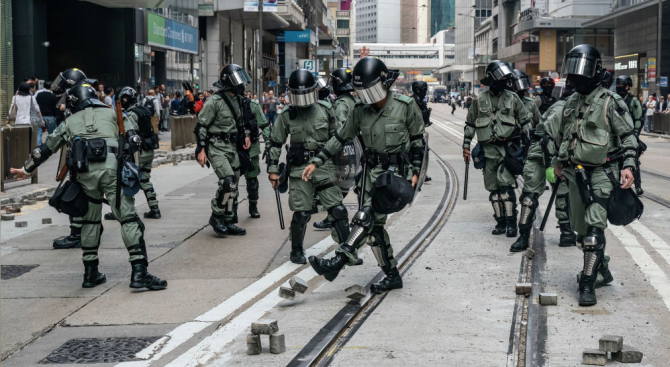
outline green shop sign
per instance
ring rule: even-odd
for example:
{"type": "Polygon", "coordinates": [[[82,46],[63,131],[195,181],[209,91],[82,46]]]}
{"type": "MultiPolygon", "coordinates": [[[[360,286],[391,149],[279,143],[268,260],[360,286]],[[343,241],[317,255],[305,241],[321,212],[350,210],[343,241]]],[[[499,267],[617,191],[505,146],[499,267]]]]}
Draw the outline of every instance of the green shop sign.
{"type": "Polygon", "coordinates": [[[194,54],[198,54],[198,29],[187,25],[161,16],[153,13],[147,13],[147,40],[149,45],[156,46],[172,50],[194,54]]]}

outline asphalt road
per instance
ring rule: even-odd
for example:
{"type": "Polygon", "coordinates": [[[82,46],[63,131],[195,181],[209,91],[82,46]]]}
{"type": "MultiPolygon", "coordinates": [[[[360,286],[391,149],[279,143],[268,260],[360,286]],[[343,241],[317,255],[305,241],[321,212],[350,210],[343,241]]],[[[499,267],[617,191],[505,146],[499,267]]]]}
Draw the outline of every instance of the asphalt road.
{"type": "MultiPolygon", "coordinates": [[[[261,219],[249,219],[245,200],[240,205],[240,225],[249,231],[244,237],[215,238],[207,223],[217,180],[212,170],[203,169],[190,161],[157,167],[152,175],[163,215],[161,220],[145,221],[151,272],[169,281],[169,289],[159,292],[136,292],[128,288],[130,269],[117,222],[104,222],[100,270],[107,274],[107,283],[93,289],[81,289],[82,267],[80,250],[52,250],[51,239],[68,233],[67,219],[43,203],[28,207],[16,220],[28,221],[28,228],[15,228],[13,222],[2,222],[1,350],[3,366],[38,366],[46,358],[74,362],[77,356],[100,361],[95,366],[292,366],[313,344],[320,334],[351,305],[343,289],[355,284],[366,286],[380,271],[367,245],[360,250],[365,265],[347,268],[330,284],[307,267],[288,263],[288,231],[279,229],[273,192],[261,173],[261,219]],[[267,336],[263,340],[263,354],[247,356],[246,338],[252,322],[262,318],[278,319],[280,333],[285,334],[287,352],[270,355],[267,336]],[[278,297],[278,289],[295,274],[309,282],[309,290],[291,301],[278,297]],[[52,225],[41,225],[41,218],[52,218],[52,225]],[[24,274],[9,279],[15,272],[28,269],[24,274]]],[[[665,366],[670,355],[670,237],[666,225],[670,216],[670,140],[642,137],[649,148],[642,158],[645,213],[641,219],[626,227],[611,227],[606,233],[614,283],[597,291],[599,303],[591,308],[578,307],[576,273],[581,269],[582,255],[577,248],[559,248],[556,221],[552,213],[543,236],[536,233],[534,246],[539,256],[526,273],[524,255],[507,252],[514,239],[492,236],[492,211],[480,172],[471,168],[467,201],[463,200],[463,162],[460,154],[465,110],[458,108],[454,116],[446,105],[432,105],[430,181],[417,196],[413,205],[390,218],[388,228],[396,254],[400,257],[432,223],[436,225],[431,237],[404,268],[404,289],[388,293],[351,331],[341,346],[328,352],[332,366],[485,366],[516,365],[520,359],[537,357],[532,365],[573,366],[581,364],[582,350],[598,347],[598,339],[605,334],[624,335],[624,342],[644,352],[643,366],[665,366]],[[534,290],[558,293],[558,306],[539,306],[535,297],[516,296],[514,284],[522,278],[534,282],[534,290]],[[532,346],[519,357],[518,331],[524,329],[532,346]]],[[[305,241],[310,254],[327,254],[335,248],[329,232],[313,230],[310,225],[305,241]]],[[[351,217],[356,207],[353,194],[345,199],[351,217]]],[[[289,224],[291,214],[284,194],[284,221],[289,224]]],[[[148,209],[141,194],[136,203],[140,213],[148,209]]],[[[549,196],[547,192],[539,202],[543,211],[549,196]]],[[[243,179],[240,197],[247,196],[243,179]]],[[[320,220],[326,215],[323,211],[311,219],[320,220]]],[[[87,365],[84,360],[67,365],[87,365]]]]}

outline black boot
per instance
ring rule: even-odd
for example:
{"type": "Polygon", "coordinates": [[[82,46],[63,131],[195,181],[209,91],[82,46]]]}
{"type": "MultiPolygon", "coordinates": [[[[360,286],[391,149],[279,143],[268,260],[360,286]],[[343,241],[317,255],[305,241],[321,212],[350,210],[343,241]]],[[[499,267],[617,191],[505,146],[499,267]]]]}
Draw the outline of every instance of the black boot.
{"type": "Polygon", "coordinates": [[[104,220],[116,220],[116,218],[112,212],[109,212],[104,215],[104,220]]]}
{"type": "Polygon", "coordinates": [[[84,279],[82,285],[83,288],[92,288],[98,285],[102,284],[106,282],[106,278],[105,274],[98,272],[98,261],[96,260],[94,261],[84,261],[85,268],[84,279]]]}
{"type": "Polygon", "coordinates": [[[494,217],[495,218],[497,223],[493,231],[492,232],[493,235],[498,235],[505,234],[507,230],[507,227],[506,222],[504,218],[500,218],[494,217]]]}
{"type": "Polygon", "coordinates": [[[227,223],[226,226],[228,235],[239,236],[246,235],[246,230],[243,228],[239,227],[232,223],[227,223]]]}
{"type": "Polygon", "coordinates": [[[157,205],[155,206],[150,206],[150,211],[144,213],[144,218],[151,219],[159,219],[161,218],[161,214],[159,209],[157,205]]]}
{"type": "Polygon", "coordinates": [[[571,228],[569,223],[560,223],[559,226],[561,234],[560,233],[559,247],[567,247],[576,246],[577,238],[576,234],[571,228]]]}
{"type": "Polygon", "coordinates": [[[62,249],[81,248],[81,227],[74,227],[70,227],[71,232],[69,236],[60,237],[54,240],[53,245],[53,249],[62,249]]]}
{"type": "Polygon", "coordinates": [[[530,233],[527,233],[521,232],[518,238],[517,239],[510,248],[510,252],[520,252],[524,251],[529,248],[529,241],[530,233]]]}
{"type": "Polygon", "coordinates": [[[424,182],[429,182],[433,179],[429,176],[426,176],[424,180],[424,182]]]}
{"type": "Polygon", "coordinates": [[[599,266],[598,271],[600,276],[596,281],[595,287],[596,289],[606,285],[610,283],[614,280],[613,276],[610,271],[608,265],[610,259],[609,256],[605,255],[599,266]]]}
{"type": "Polygon", "coordinates": [[[347,256],[340,253],[336,253],[334,257],[330,259],[324,259],[318,258],[314,256],[310,256],[308,260],[309,260],[310,264],[317,274],[322,275],[326,278],[325,279],[332,282],[338,275],[348,260],[347,256]]]}
{"type": "Polygon", "coordinates": [[[261,217],[261,216],[257,208],[257,202],[255,202],[249,201],[249,211],[250,217],[256,219],[261,217]]]}
{"type": "Polygon", "coordinates": [[[210,217],[209,223],[212,228],[217,235],[221,237],[225,237],[228,233],[228,229],[222,218],[212,214],[210,217]]]}
{"type": "Polygon", "coordinates": [[[515,215],[510,217],[506,217],[506,236],[509,237],[517,237],[518,233],[517,226],[517,216],[515,215]]]}
{"type": "Polygon", "coordinates": [[[162,290],[166,289],[168,284],[167,281],[163,280],[148,273],[146,264],[139,262],[132,265],[132,270],[130,288],[147,288],[150,290],[162,290]]]}
{"type": "Polygon", "coordinates": [[[305,256],[305,252],[301,245],[300,247],[292,247],[290,254],[290,261],[295,264],[306,264],[307,262],[305,256]]]}
{"type": "Polygon", "coordinates": [[[326,218],[322,221],[313,223],[313,227],[324,230],[331,229],[332,227],[332,223],[327,219],[329,218],[326,218]]]}
{"type": "Polygon", "coordinates": [[[584,237],[584,264],[579,285],[579,306],[592,306],[597,303],[595,287],[599,268],[604,258],[606,239],[603,230],[595,227],[589,226],[584,237]]]}
{"type": "Polygon", "coordinates": [[[296,264],[307,264],[303,247],[304,237],[306,233],[306,226],[312,215],[308,212],[294,212],[291,222],[290,227],[291,246],[290,261],[296,264]]]}
{"type": "Polygon", "coordinates": [[[642,196],[644,193],[643,189],[639,186],[635,188],[635,191],[638,196],[642,196]]]}
{"type": "Polygon", "coordinates": [[[378,294],[395,289],[399,289],[403,288],[403,284],[402,279],[396,267],[387,272],[386,272],[386,277],[378,283],[372,284],[370,289],[372,293],[373,292],[378,294]]]}

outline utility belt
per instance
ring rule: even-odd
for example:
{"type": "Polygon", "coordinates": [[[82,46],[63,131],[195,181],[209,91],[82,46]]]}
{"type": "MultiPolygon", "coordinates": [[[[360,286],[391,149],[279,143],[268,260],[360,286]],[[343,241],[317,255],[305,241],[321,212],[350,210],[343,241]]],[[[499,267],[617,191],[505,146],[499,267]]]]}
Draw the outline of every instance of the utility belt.
{"type": "Polygon", "coordinates": [[[141,137],[142,139],[141,149],[144,151],[154,150],[159,148],[159,138],[157,134],[153,133],[152,133],[150,137],[141,137]]]}
{"type": "Polygon", "coordinates": [[[288,158],[292,166],[299,166],[307,163],[313,158],[317,156],[320,150],[310,150],[306,149],[303,143],[294,143],[289,146],[288,151],[288,158]]]}
{"type": "Polygon", "coordinates": [[[405,153],[389,153],[385,152],[379,153],[366,152],[363,157],[364,162],[368,165],[368,168],[372,168],[376,167],[381,166],[382,169],[387,170],[392,166],[397,166],[402,175],[406,174],[405,169],[409,160],[405,153]]]}
{"type": "Polygon", "coordinates": [[[236,144],[238,136],[237,132],[232,134],[228,133],[215,133],[217,134],[212,133],[208,133],[207,138],[211,140],[212,139],[216,138],[224,142],[229,142],[233,144],[236,144]]]}
{"type": "Polygon", "coordinates": [[[594,194],[591,179],[593,172],[596,168],[602,167],[605,171],[606,175],[610,178],[614,185],[617,185],[615,178],[612,172],[612,165],[616,165],[619,166],[623,157],[623,150],[619,150],[608,155],[607,161],[605,164],[598,166],[589,166],[589,167],[577,164],[571,161],[567,161],[567,168],[571,169],[575,172],[577,185],[583,205],[589,205],[594,203],[598,203],[607,209],[607,199],[601,199],[594,194]]]}
{"type": "Polygon", "coordinates": [[[114,147],[108,146],[106,140],[102,138],[86,139],[78,137],[69,143],[66,154],[68,167],[73,174],[89,172],[89,162],[106,162],[108,153],[114,154],[118,154],[118,148],[114,147]]]}

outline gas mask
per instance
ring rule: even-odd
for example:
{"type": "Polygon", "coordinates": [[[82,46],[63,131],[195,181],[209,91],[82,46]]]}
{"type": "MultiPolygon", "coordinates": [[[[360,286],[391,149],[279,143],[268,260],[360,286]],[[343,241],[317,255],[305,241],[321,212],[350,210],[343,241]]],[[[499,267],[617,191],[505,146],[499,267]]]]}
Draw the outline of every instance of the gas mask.
{"type": "Polygon", "coordinates": [[[616,93],[620,95],[621,97],[625,97],[626,96],[628,92],[626,88],[626,86],[617,85],[616,88],[616,93]]]}
{"type": "Polygon", "coordinates": [[[232,92],[236,95],[242,95],[245,91],[245,84],[242,83],[232,87],[230,90],[232,92]]]}
{"type": "Polygon", "coordinates": [[[542,86],[542,94],[548,97],[551,97],[554,87],[550,86],[545,86],[547,87],[542,86]]]}
{"type": "Polygon", "coordinates": [[[494,81],[490,87],[490,89],[493,93],[495,96],[499,95],[502,91],[506,90],[510,90],[512,87],[512,81],[509,79],[501,79],[503,80],[498,80],[494,81]]]}
{"type": "Polygon", "coordinates": [[[591,78],[576,74],[570,74],[567,79],[569,79],[572,84],[576,92],[583,96],[587,95],[594,91],[598,87],[598,82],[597,78],[591,78]]]}

